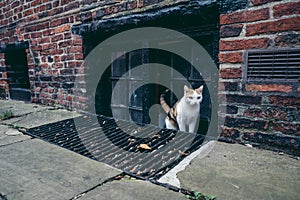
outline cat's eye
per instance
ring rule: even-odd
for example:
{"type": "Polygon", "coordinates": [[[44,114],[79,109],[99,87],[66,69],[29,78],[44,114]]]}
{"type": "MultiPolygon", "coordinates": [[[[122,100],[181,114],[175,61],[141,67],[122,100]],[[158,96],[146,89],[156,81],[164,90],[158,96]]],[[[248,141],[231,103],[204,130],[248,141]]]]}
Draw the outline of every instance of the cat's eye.
{"type": "Polygon", "coordinates": [[[198,101],[201,97],[199,97],[201,96],[197,97],[198,101]]]}
{"type": "Polygon", "coordinates": [[[194,98],[190,96],[191,97],[187,97],[191,100],[194,98]]]}

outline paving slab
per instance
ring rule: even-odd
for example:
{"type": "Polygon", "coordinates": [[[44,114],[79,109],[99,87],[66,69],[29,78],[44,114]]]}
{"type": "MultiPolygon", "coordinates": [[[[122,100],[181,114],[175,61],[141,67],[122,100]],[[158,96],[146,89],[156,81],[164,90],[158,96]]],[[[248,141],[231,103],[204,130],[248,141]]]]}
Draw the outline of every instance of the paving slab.
{"type": "Polygon", "coordinates": [[[31,139],[22,142],[0,147],[0,197],[8,199],[33,200],[49,199],[62,200],[69,199],[95,186],[104,182],[104,181],[121,173],[120,171],[99,162],[89,159],[67,150],[47,143],[37,139],[31,139]]]}
{"type": "Polygon", "coordinates": [[[51,109],[51,107],[34,104],[21,101],[9,100],[0,100],[0,115],[7,111],[12,111],[13,115],[16,116],[20,116],[25,115],[30,113],[44,110],[49,109],[51,109]]]}
{"type": "Polygon", "coordinates": [[[13,118],[12,119],[4,120],[1,122],[3,123],[16,126],[16,127],[29,128],[40,126],[46,124],[57,122],[63,120],[80,116],[78,113],[65,110],[59,110],[61,109],[57,110],[46,110],[34,112],[30,113],[25,116],[13,118]]]}
{"type": "Polygon", "coordinates": [[[4,100],[0,100],[0,117],[2,117],[6,111],[11,111],[13,115],[11,118],[0,120],[0,124],[11,125],[18,126],[16,127],[30,128],[67,119],[76,117],[81,115],[75,112],[57,108],[53,107],[23,102],[22,101],[4,100]]]}
{"type": "Polygon", "coordinates": [[[114,181],[103,185],[89,192],[79,199],[82,200],[172,200],[187,200],[183,194],[169,190],[163,187],[156,185],[149,182],[137,180],[130,180],[126,181],[123,180],[119,181],[114,181]]]}
{"type": "Polygon", "coordinates": [[[0,125],[0,147],[3,146],[11,144],[18,142],[19,142],[30,139],[32,137],[26,136],[28,135],[23,135],[22,133],[15,129],[9,128],[8,126],[0,125]]]}
{"type": "Polygon", "coordinates": [[[208,148],[207,152],[203,152],[193,160],[187,168],[177,174],[182,187],[186,189],[198,191],[204,194],[217,196],[217,199],[224,199],[233,200],[237,199],[266,200],[281,199],[298,200],[300,193],[300,161],[287,155],[280,155],[274,152],[252,148],[241,145],[216,142],[212,149],[208,148]]]}

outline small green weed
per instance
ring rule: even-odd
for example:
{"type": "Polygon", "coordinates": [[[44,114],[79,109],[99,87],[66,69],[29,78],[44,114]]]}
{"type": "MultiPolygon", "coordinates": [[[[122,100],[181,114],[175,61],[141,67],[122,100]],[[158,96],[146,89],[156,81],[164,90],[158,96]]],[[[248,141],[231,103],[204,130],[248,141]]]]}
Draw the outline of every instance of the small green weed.
{"type": "Polygon", "coordinates": [[[193,200],[215,200],[216,198],[216,196],[212,196],[210,195],[208,196],[204,195],[200,192],[192,191],[193,192],[189,195],[186,195],[186,198],[193,200]]]}
{"type": "Polygon", "coordinates": [[[0,115],[0,119],[3,120],[8,119],[14,116],[13,111],[11,110],[6,110],[5,112],[0,115]]]}

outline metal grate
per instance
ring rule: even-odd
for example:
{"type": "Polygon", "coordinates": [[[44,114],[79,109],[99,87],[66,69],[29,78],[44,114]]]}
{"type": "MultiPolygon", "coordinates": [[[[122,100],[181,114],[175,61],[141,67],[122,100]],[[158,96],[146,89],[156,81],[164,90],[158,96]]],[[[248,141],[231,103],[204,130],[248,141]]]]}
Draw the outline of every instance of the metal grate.
{"type": "Polygon", "coordinates": [[[173,130],[161,129],[157,127],[149,125],[137,126],[132,122],[116,120],[115,119],[102,116],[97,116],[97,122],[93,121],[93,117],[89,116],[83,116],[72,119],[70,119],[29,129],[25,133],[30,135],[60,146],[90,158],[105,163],[121,170],[132,176],[138,177],[144,179],[157,179],[168,171],[190,153],[198,149],[204,140],[204,135],[185,133],[173,130]],[[140,148],[141,144],[146,144],[151,150],[140,148]],[[122,130],[126,130],[129,134],[126,133],[122,130]]]}
{"type": "Polygon", "coordinates": [[[298,81],[300,76],[300,49],[295,49],[291,50],[276,50],[254,51],[249,51],[247,57],[247,80],[251,81],[252,80],[276,81],[298,81]]]}

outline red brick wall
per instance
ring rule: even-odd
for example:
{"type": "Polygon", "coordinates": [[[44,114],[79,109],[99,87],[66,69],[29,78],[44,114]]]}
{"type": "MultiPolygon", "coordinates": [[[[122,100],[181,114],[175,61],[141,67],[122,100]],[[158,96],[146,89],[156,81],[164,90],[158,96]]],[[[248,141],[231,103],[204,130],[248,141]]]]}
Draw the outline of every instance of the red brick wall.
{"type": "MultiPolygon", "coordinates": [[[[84,71],[81,66],[83,62],[82,37],[71,33],[71,28],[74,25],[89,21],[101,19],[102,17],[118,13],[130,12],[136,10],[145,9],[153,4],[157,4],[163,0],[153,0],[149,1],[137,0],[121,1],[123,0],[110,0],[108,1],[96,0],[22,0],[5,0],[0,2],[0,45],[10,44],[16,42],[29,41],[29,47],[27,54],[30,82],[32,94],[32,102],[54,105],[61,105],[68,108],[73,108],[74,99],[73,90],[74,79],[84,73],[84,71]]],[[[8,82],[6,79],[4,53],[0,53],[0,88],[1,96],[7,97],[8,93],[8,82]]],[[[86,101],[84,98],[76,98],[78,103],[86,101]]]]}
{"type": "Polygon", "coordinates": [[[220,79],[219,90],[221,106],[225,110],[220,115],[225,121],[222,127],[223,132],[222,137],[229,138],[246,142],[263,143],[280,147],[288,146],[299,150],[300,126],[300,122],[299,109],[300,105],[299,90],[299,81],[291,83],[262,82],[258,83],[247,83],[242,75],[246,71],[245,54],[248,49],[269,49],[300,48],[300,1],[256,0],[251,0],[247,9],[220,15],[220,40],[219,45],[220,79]]]}

